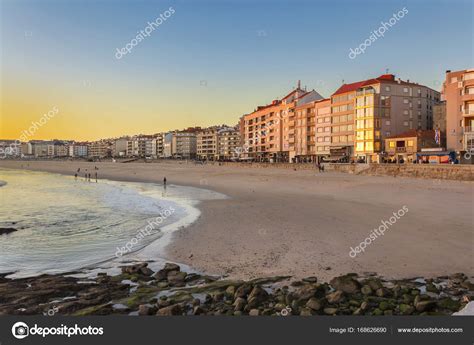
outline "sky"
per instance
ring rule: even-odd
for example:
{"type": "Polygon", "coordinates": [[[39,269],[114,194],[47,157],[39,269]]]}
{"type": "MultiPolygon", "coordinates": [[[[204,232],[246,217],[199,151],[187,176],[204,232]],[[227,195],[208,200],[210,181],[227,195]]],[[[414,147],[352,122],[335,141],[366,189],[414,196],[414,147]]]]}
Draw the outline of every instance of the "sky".
{"type": "Polygon", "coordinates": [[[92,140],[137,134],[148,134],[194,126],[235,125],[241,116],[290,92],[300,79],[302,84],[328,98],[344,82],[349,83],[378,76],[386,72],[440,90],[446,70],[473,69],[473,23],[474,13],[472,0],[352,1],[186,0],[171,1],[77,0],[0,0],[1,7],[0,34],[1,38],[0,139],[16,139],[55,107],[59,110],[56,115],[30,132],[29,139],[59,139],[92,140]],[[364,52],[351,59],[348,54],[367,39],[377,29],[404,8],[407,13],[367,47],[364,52]],[[161,15],[164,20],[139,42],[135,37],[161,15]],[[117,59],[117,52],[128,44],[131,51],[117,59]],[[129,44],[135,38],[134,47],[129,44]]]}

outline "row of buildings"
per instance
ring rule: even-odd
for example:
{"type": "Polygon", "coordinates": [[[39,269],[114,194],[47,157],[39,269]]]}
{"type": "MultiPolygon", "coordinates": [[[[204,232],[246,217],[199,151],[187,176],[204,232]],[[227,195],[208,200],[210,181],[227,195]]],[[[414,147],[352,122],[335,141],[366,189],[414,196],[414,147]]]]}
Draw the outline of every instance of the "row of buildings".
{"type": "Polygon", "coordinates": [[[0,149],[11,155],[42,157],[90,157],[94,158],[113,157],[177,158],[208,160],[249,160],[275,162],[309,162],[336,161],[381,162],[394,157],[408,161],[416,160],[417,149],[454,153],[455,160],[474,156],[474,69],[446,72],[446,78],[440,92],[410,80],[402,80],[389,73],[373,78],[342,85],[326,99],[318,91],[302,89],[299,81],[296,87],[283,98],[273,100],[270,104],[259,106],[252,112],[241,117],[237,126],[229,127],[224,125],[207,128],[194,127],[179,131],[102,140],[93,142],[49,141],[33,141],[12,147],[8,141],[0,142],[0,149]]]}
{"type": "Polygon", "coordinates": [[[310,91],[301,88],[299,81],[296,88],[283,98],[274,100],[270,104],[257,107],[252,113],[242,116],[240,120],[240,131],[247,159],[275,162],[297,162],[344,161],[377,162],[385,161],[389,156],[398,156],[411,160],[416,159],[415,155],[407,155],[414,149],[403,146],[401,139],[396,150],[385,144],[397,138],[416,138],[406,140],[407,144],[419,141],[426,150],[432,141],[436,142],[431,151],[452,151],[461,159],[466,152],[474,152],[474,69],[452,72],[447,70],[441,93],[428,87],[409,80],[404,81],[391,74],[386,74],[373,78],[342,85],[327,99],[314,90],[310,91]],[[433,140],[425,140],[431,136],[433,140]]]}
{"type": "Polygon", "coordinates": [[[240,145],[240,136],[237,128],[223,125],[202,129],[198,127],[188,128],[184,130],[150,135],[140,135],[110,139],[106,139],[90,142],[81,142],[58,140],[45,141],[40,139],[18,144],[12,140],[6,140],[0,141],[0,149],[4,156],[13,156],[41,158],[52,158],[77,157],[98,159],[110,157],[123,158],[172,158],[214,160],[226,160],[235,159],[240,145]]]}

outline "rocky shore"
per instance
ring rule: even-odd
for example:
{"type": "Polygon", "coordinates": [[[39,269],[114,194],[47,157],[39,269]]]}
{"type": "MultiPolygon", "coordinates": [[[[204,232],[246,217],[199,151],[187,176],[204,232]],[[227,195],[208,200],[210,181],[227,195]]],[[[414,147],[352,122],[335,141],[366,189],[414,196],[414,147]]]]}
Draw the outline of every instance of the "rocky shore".
{"type": "Polygon", "coordinates": [[[83,279],[67,275],[48,275],[12,280],[0,275],[0,315],[108,315],[113,314],[170,316],[175,315],[256,315],[281,316],[298,315],[302,316],[321,315],[450,315],[462,309],[474,296],[474,284],[462,273],[430,279],[385,280],[371,273],[363,277],[353,274],[349,274],[332,278],[329,283],[319,282],[315,276],[296,281],[284,276],[264,278],[247,281],[233,280],[185,272],[176,264],[168,263],[158,272],[151,271],[146,262],[122,267],[122,274],[112,276],[102,272],[93,278],[83,279]]]}

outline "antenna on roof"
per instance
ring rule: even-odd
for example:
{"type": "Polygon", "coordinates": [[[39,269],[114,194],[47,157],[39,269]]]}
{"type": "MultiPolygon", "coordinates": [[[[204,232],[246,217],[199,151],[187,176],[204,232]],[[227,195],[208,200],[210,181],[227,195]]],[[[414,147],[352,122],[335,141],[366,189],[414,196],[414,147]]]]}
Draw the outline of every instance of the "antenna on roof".
{"type": "Polygon", "coordinates": [[[297,87],[297,89],[300,89],[301,87],[301,80],[298,80],[297,87]]]}
{"type": "Polygon", "coordinates": [[[343,78],[342,80],[342,84],[344,84],[345,80],[343,78]]]}
{"type": "Polygon", "coordinates": [[[389,70],[389,68],[387,68],[386,67],[385,74],[388,74],[389,70]]]}

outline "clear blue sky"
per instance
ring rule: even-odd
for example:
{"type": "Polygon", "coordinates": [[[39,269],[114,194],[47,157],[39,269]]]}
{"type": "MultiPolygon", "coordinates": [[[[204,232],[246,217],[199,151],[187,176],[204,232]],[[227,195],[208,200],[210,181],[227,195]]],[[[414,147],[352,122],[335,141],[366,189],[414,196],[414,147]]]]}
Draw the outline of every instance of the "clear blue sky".
{"type": "MultiPolygon", "coordinates": [[[[256,0],[210,1],[189,0],[183,1],[49,1],[1,0],[1,23],[3,118],[13,118],[19,91],[28,90],[25,94],[33,100],[36,92],[49,100],[60,94],[59,104],[69,111],[72,120],[76,116],[104,118],[104,125],[115,116],[124,120],[131,114],[148,126],[128,125],[130,131],[150,132],[148,128],[155,125],[158,130],[174,129],[186,125],[209,125],[221,123],[235,124],[239,116],[284,94],[295,85],[297,80],[327,97],[339,87],[343,78],[347,83],[381,75],[386,69],[400,77],[422,83],[439,90],[446,70],[473,68],[473,1],[363,1],[260,1],[256,0]],[[176,13],[120,60],[114,58],[115,50],[124,46],[143,28],[172,5],[176,13]],[[405,6],[409,13],[354,60],[348,58],[349,49],[358,47],[377,27],[405,6]],[[89,87],[79,87],[82,83],[89,87]]],[[[21,116],[28,117],[28,109],[21,108],[21,116]]],[[[122,129],[111,129],[111,135],[117,135],[122,129]]],[[[107,135],[103,130],[94,135],[107,135]]]]}

